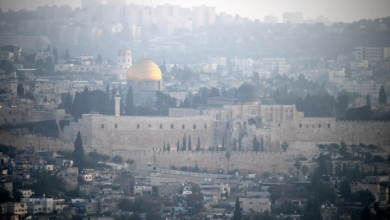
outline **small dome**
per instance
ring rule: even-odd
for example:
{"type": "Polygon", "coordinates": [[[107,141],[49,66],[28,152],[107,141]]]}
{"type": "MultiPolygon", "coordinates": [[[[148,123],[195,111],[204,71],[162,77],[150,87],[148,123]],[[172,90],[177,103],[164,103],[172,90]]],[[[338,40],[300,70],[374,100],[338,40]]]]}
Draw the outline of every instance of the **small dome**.
{"type": "Polygon", "coordinates": [[[254,101],[259,100],[259,97],[258,92],[255,86],[249,83],[244,83],[236,90],[235,95],[235,99],[238,101],[254,101]]]}
{"type": "Polygon", "coordinates": [[[150,60],[146,58],[143,58],[134,63],[130,68],[127,75],[127,80],[130,81],[161,81],[162,79],[162,74],[160,69],[157,64],[150,60]]]}

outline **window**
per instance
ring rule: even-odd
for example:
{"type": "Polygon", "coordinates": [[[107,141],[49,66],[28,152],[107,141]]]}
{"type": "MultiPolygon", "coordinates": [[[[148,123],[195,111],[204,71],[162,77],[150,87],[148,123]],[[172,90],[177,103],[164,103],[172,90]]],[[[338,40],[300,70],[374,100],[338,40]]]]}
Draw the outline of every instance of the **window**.
{"type": "Polygon", "coordinates": [[[115,124],[115,129],[117,129],[117,124],[115,124]]]}
{"type": "Polygon", "coordinates": [[[9,115],[11,115],[11,111],[9,111],[9,115]]]}
{"type": "Polygon", "coordinates": [[[164,128],[162,127],[164,126],[160,125],[160,129],[164,128]]]}
{"type": "Polygon", "coordinates": [[[172,129],[174,129],[174,125],[172,123],[171,128],[172,129]]]}
{"type": "Polygon", "coordinates": [[[314,128],[314,125],[312,125],[312,128],[314,128]]]}
{"type": "Polygon", "coordinates": [[[204,129],[207,129],[207,125],[206,126],[205,124],[204,129]]]}
{"type": "Polygon", "coordinates": [[[331,127],[329,123],[328,126],[329,129],[331,127]]]}
{"type": "Polygon", "coordinates": [[[141,128],[140,127],[139,123],[138,125],[137,123],[137,129],[141,128]]]}
{"type": "Polygon", "coordinates": [[[15,122],[15,118],[13,118],[13,122],[15,122]]]}
{"type": "Polygon", "coordinates": [[[308,128],[308,125],[306,125],[306,128],[308,128]]]}
{"type": "Polygon", "coordinates": [[[149,124],[148,127],[151,128],[151,124],[149,124]]]}
{"type": "Polygon", "coordinates": [[[321,124],[319,124],[319,128],[321,128],[321,124]]]}
{"type": "Polygon", "coordinates": [[[7,122],[7,118],[5,118],[5,122],[7,122]]]}
{"type": "Polygon", "coordinates": [[[302,128],[302,124],[300,122],[299,127],[300,128],[302,128]]]}
{"type": "Polygon", "coordinates": [[[196,129],[196,125],[193,125],[193,129],[195,130],[196,129]]]}
{"type": "Polygon", "coordinates": [[[103,125],[102,123],[101,128],[104,129],[104,124],[103,125]]]}
{"type": "Polygon", "coordinates": [[[185,129],[185,125],[182,125],[182,129],[185,129]]]}

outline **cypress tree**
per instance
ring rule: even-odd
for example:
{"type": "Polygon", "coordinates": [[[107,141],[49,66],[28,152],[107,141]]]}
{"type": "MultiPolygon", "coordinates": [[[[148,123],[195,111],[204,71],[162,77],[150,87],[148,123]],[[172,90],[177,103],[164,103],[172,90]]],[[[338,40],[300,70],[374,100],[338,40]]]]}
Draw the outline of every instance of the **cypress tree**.
{"type": "Polygon", "coordinates": [[[180,147],[179,140],[177,142],[177,151],[180,151],[180,147]]]}
{"type": "Polygon", "coordinates": [[[164,142],[163,151],[167,150],[166,149],[165,140],[164,142]]]}
{"type": "Polygon", "coordinates": [[[242,213],[240,205],[239,199],[240,198],[236,197],[236,200],[234,212],[233,220],[242,220],[242,213]]]}
{"type": "Polygon", "coordinates": [[[91,107],[90,95],[87,87],[85,87],[83,92],[82,95],[82,114],[87,114],[92,110],[91,107]]]}
{"type": "Polygon", "coordinates": [[[84,166],[84,152],[82,140],[80,132],[78,132],[77,137],[74,144],[74,149],[73,154],[74,162],[75,166],[79,168],[79,172],[83,170],[84,166]]]}
{"type": "Polygon", "coordinates": [[[377,176],[377,165],[375,165],[374,168],[374,174],[373,172],[374,176],[377,176]]]}
{"type": "Polygon", "coordinates": [[[369,94],[367,94],[366,99],[366,105],[370,107],[371,107],[371,99],[369,94]]]}
{"type": "Polygon", "coordinates": [[[182,151],[186,151],[186,133],[183,138],[183,143],[182,141],[183,146],[182,147],[182,151]]]}
{"type": "Polygon", "coordinates": [[[379,104],[386,104],[387,102],[387,96],[385,90],[383,86],[381,86],[379,93],[379,99],[378,97],[379,104]]]}
{"type": "Polygon", "coordinates": [[[256,151],[254,152],[258,151],[257,148],[257,142],[258,144],[257,140],[256,136],[255,136],[252,142],[253,146],[253,151],[256,151]]]}
{"type": "Polygon", "coordinates": [[[261,143],[260,148],[261,146],[261,153],[262,151],[263,153],[264,149],[263,143],[264,145],[263,140],[263,136],[261,139],[261,143]]]}
{"type": "Polygon", "coordinates": [[[70,59],[70,55],[68,51],[68,49],[66,49],[64,57],[65,61],[66,60],[70,59]]]}
{"type": "Polygon", "coordinates": [[[168,141],[167,150],[169,153],[170,151],[170,145],[168,141]]]}
{"type": "Polygon", "coordinates": [[[126,100],[126,105],[125,114],[128,116],[134,115],[133,104],[134,106],[133,101],[133,92],[132,87],[129,87],[126,100]]]}
{"type": "Polygon", "coordinates": [[[100,54],[98,54],[98,56],[96,60],[97,65],[98,64],[102,64],[102,58],[100,54]]]}
{"type": "Polygon", "coordinates": [[[241,136],[240,134],[239,139],[239,146],[238,151],[241,151],[242,150],[242,146],[241,139],[242,141],[241,136]]]}
{"type": "Polygon", "coordinates": [[[221,150],[223,151],[225,147],[225,141],[223,136],[222,141],[222,149],[221,150]]]}
{"type": "Polygon", "coordinates": [[[72,107],[72,111],[71,113],[73,117],[77,120],[81,118],[82,114],[82,103],[81,96],[79,92],[76,92],[72,107]]]}
{"type": "Polygon", "coordinates": [[[109,85],[107,85],[106,90],[106,94],[109,95],[109,85]]]}
{"type": "Polygon", "coordinates": [[[200,137],[198,137],[197,151],[199,151],[201,149],[200,146],[200,137]]]}
{"type": "Polygon", "coordinates": [[[191,137],[189,134],[188,147],[188,151],[191,151],[192,150],[191,145],[191,137]]]}

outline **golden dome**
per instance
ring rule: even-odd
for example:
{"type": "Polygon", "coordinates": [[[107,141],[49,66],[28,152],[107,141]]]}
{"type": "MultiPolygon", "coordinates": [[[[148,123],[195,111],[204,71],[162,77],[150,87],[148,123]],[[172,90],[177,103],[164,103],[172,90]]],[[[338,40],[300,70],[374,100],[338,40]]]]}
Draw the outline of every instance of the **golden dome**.
{"type": "Polygon", "coordinates": [[[128,81],[161,81],[162,79],[162,74],[160,69],[157,64],[150,60],[146,58],[144,58],[139,60],[132,65],[128,71],[127,78],[128,81]]]}

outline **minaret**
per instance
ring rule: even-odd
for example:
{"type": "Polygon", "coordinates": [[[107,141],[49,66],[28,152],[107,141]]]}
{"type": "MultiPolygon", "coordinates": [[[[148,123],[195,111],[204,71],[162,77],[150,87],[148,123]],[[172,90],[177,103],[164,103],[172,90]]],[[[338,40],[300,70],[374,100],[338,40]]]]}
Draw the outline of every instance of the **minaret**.
{"type": "Polygon", "coordinates": [[[17,72],[12,72],[12,75],[10,81],[11,91],[12,97],[17,97],[17,93],[18,79],[16,73],[17,72]]]}
{"type": "Polygon", "coordinates": [[[119,91],[117,91],[117,92],[114,99],[115,99],[115,116],[120,116],[120,103],[121,97],[119,93],[119,91]]]}

